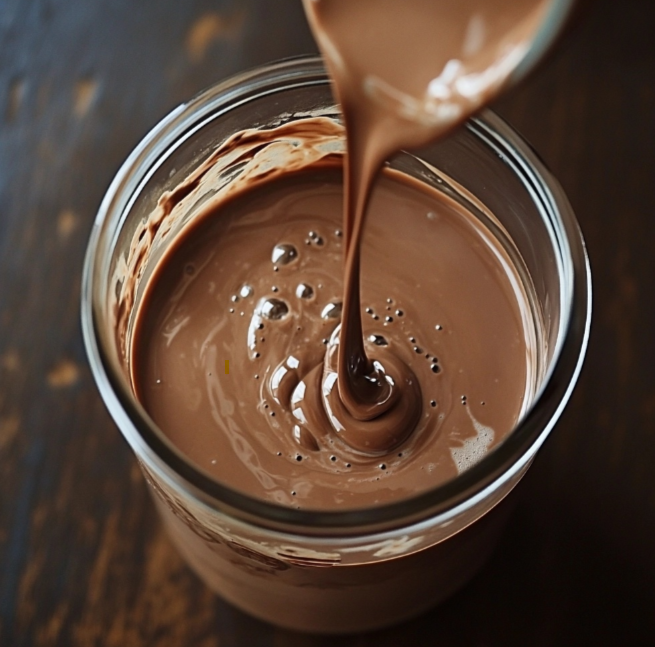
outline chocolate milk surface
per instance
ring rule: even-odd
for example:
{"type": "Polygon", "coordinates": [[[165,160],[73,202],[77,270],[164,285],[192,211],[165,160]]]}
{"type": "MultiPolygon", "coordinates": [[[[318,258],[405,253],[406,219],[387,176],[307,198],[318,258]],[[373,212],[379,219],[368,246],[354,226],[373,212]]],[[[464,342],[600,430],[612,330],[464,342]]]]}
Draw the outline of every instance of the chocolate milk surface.
{"type": "MultiPolygon", "coordinates": [[[[473,465],[514,427],[527,403],[531,383],[526,300],[521,281],[501,245],[463,205],[409,176],[380,167],[399,148],[421,145],[444,135],[497,92],[526,54],[548,3],[537,0],[448,3],[422,1],[345,3],[341,0],[306,0],[307,13],[333,77],[344,118],[348,144],[342,189],[341,157],[335,154],[245,183],[210,203],[163,258],[143,301],[133,344],[132,370],[138,396],[161,429],[196,464],[235,489],[285,505],[312,509],[357,508],[392,502],[435,487],[473,465]]],[[[160,200],[160,208],[173,209],[195,187],[187,185],[160,200]]],[[[313,120],[305,120],[296,134],[301,152],[313,120]]],[[[274,143],[277,132],[261,130],[260,137],[274,143]]]]}
{"type": "MultiPolygon", "coordinates": [[[[341,155],[327,152],[306,166],[268,178],[252,174],[241,187],[209,205],[162,259],[141,306],[133,344],[133,372],[138,395],[157,424],[192,461],[224,483],[255,496],[290,506],[317,509],[359,508],[398,500],[437,486],[476,462],[514,427],[525,404],[530,367],[526,302],[520,281],[501,246],[471,213],[451,198],[402,173],[386,168],[376,186],[362,247],[362,327],[366,355],[381,366],[402,366],[412,384],[393,384],[402,393],[394,413],[407,424],[406,434],[387,447],[357,447],[340,423],[343,414],[334,407],[338,342],[342,312],[344,240],[341,213],[343,197],[341,155]],[[412,411],[403,411],[404,392],[413,388],[419,403],[412,411]]],[[[287,137],[289,150],[297,150],[298,134],[328,130],[321,119],[255,133],[245,147],[254,152],[253,166],[266,141],[278,147],[287,137]]],[[[385,414],[363,423],[359,432],[364,440],[372,423],[377,438],[385,433],[385,414]]]]}

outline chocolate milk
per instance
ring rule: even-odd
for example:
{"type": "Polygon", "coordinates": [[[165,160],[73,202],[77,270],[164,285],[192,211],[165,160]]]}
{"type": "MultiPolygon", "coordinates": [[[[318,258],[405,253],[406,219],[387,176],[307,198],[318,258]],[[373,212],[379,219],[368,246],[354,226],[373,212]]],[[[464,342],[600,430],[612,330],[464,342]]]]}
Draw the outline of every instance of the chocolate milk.
{"type": "MultiPolygon", "coordinates": [[[[223,154],[256,158],[259,151],[289,137],[298,154],[287,151],[290,163],[245,177],[210,201],[165,253],[141,300],[131,350],[131,371],[136,394],[160,428],[189,459],[219,481],[253,497],[287,506],[319,511],[365,508],[401,500],[434,488],[472,466],[511,431],[530,402],[534,385],[527,299],[520,279],[502,246],[464,204],[400,172],[379,168],[394,151],[431,141],[455,127],[502,86],[525,55],[548,3],[535,0],[451,3],[306,1],[307,12],[333,77],[343,112],[349,147],[342,184],[343,156],[323,146],[323,154],[305,159],[302,151],[322,148],[313,138],[332,128],[321,119],[300,120],[275,129],[239,133],[223,145],[192,178],[161,198],[158,209],[165,214],[181,208],[223,154]]],[[[153,482],[170,531],[190,563],[227,599],[260,617],[292,627],[320,631],[355,631],[398,621],[434,604],[467,580],[489,550],[496,527],[490,516],[435,547],[377,563],[316,569],[311,561],[275,560],[203,530],[188,536],[197,522],[153,482]],[[423,577],[428,568],[436,579],[423,577]]]]}
{"type": "Polygon", "coordinates": [[[382,180],[366,237],[362,237],[373,181],[384,160],[402,146],[420,145],[444,134],[501,87],[526,53],[548,3],[534,0],[459,3],[455,8],[426,0],[407,3],[309,0],[304,4],[333,76],[344,115],[348,145],[343,198],[337,178],[314,169],[321,181],[295,175],[258,190],[243,186],[243,195],[214,205],[201,234],[188,232],[180,260],[171,252],[156,280],[158,295],[146,298],[133,364],[138,394],[161,429],[195,462],[231,486],[278,503],[312,508],[363,507],[396,500],[439,485],[478,460],[516,424],[525,402],[528,358],[518,277],[508,275],[500,246],[490,247],[488,231],[472,235],[476,220],[443,197],[399,176],[382,180]],[[361,276],[363,243],[372,249],[368,272],[361,276]],[[268,223],[259,234],[252,226],[237,236],[241,221],[268,223]],[[232,362],[231,379],[220,377],[218,360],[232,362]],[[444,324],[445,311],[458,313],[457,322],[444,324]],[[289,221],[286,204],[301,210],[289,221]],[[245,431],[264,425],[271,433],[245,431]]]}
{"type": "MultiPolygon", "coordinates": [[[[190,459],[221,481],[249,494],[286,505],[315,509],[362,508],[406,498],[452,478],[479,459],[514,427],[524,404],[530,366],[523,319],[527,316],[526,300],[504,250],[471,214],[450,198],[401,173],[385,170],[376,187],[362,249],[363,346],[370,361],[404,376],[394,408],[400,430],[387,427],[384,414],[357,425],[340,404],[336,390],[343,293],[342,168],[334,158],[237,193],[209,209],[169,252],[150,282],[135,335],[133,369],[139,397],[155,421],[190,459]],[[377,445],[365,446],[370,433],[377,445]]],[[[279,131],[261,131],[258,145],[281,138],[279,131]]]]}
{"type": "MultiPolygon", "coordinates": [[[[386,364],[388,356],[399,358],[421,385],[421,416],[406,438],[393,451],[375,455],[352,448],[324,419],[321,394],[292,398],[300,384],[322,384],[311,375],[337,374],[328,349],[339,333],[343,236],[341,217],[343,155],[337,144],[344,132],[331,118],[297,120],[273,129],[240,132],[225,143],[188,181],[159,201],[162,214],[183,213],[236,164],[242,174],[218,191],[162,258],[141,302],[133,343],[133,379],[140,399],[177,447],[217,480],[258,498],[305,510],[336,511],[375,506],[412,497],[470,467],[506,435],[531,397],[528,387],[533,381],[526,294],[502,245],[463,204],[439,190],[396,170],[384,169],[373,197],[362,249],[362,309],[365,351],[386,364]]],[[[259,534],[215,518],[169,488],[143,466],[168,530],[182,555],[208,585],[238,607],[264,620],[297,630],[342,633],[382,627],[421,613],[465,584],[490,554],[510,508],[506,487],[493,494],[482,519],[476,506],[456,521],[461,530],[450,539],[448,522],[433,529],[403,529],[393,536],[349,542],[259,534]]]]}

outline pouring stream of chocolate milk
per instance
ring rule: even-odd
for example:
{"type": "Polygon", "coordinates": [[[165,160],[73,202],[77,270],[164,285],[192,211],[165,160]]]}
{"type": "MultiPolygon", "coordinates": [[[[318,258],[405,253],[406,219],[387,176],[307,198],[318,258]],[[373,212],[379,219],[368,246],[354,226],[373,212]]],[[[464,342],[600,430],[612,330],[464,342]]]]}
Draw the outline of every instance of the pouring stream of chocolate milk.
{"type": "Polygon", "coordinates": [[[273,128],[256,128],[234,133],[176,188],[163,194],[153,217],[158,221],[197,209],[193,222],[160,259],[141,300],[133,334],[131,367],[137,397],[172,442],[195,463],[235,489],[288,506],[321,509],[363,508],[399,500],[433,488],[471,467],[513,430],[534,392],[533,342],[527,289],[503,245],[467,207],[426,182],[395,169],[380,167],[397,150],[426,143],[446,134],[498,91],[529,53],[552,0],[304,0],[307,11],[333,77],[345,120],[348,154],[343,167],[343,129],[331,115],[296,119],[273,128]],[[229,350],[230,379],[219,380],[218,357],[229,350]],[[223,181],[238,161],[238,172],[227,185],[223,181]],[[362,236],[370,196],[371,217],[362,236]]]}
{"type": "Polygon", "coordinates": [[[364,349],[360,297],[360,247],[366,212],[373,182],[384,161],[402,148],[418,147],[443,136],[495,95],[524,60],[546,16],[551,0],[303,0],[308,19],[330,72],[344,116],[348,151],[345,164],[344,247],[345,269],[341,334],[333,336],[332,344],[337,344],[338,399],[341,404],[341,438],[354,448],[371,453],[385,453],[404,440],[412,431],[421,411],[421,394],[417,379],[403,362],[388,353],[382,358],[368,356],[364,349]],[[382,417],[385,424],[367,424],[382,417]]]}

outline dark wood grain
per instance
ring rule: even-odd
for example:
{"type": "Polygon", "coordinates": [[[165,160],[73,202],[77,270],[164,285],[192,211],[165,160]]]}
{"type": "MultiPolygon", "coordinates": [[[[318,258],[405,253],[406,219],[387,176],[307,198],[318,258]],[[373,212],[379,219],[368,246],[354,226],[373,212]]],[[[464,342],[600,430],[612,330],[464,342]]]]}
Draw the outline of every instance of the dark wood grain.
{"type": "Polygon", "coordinates": [[[582,224],[591,256],[595,291],[594,322],[588,359],[570,406],[527,477],[522,498],[496,555],[472,584],[447,603],[413,622],[385,632],[337,640],[291,634],[248,618],[210,594],[179,559],[161,529],[132,456],[105,412],[86,365],[78,321],[81,261],[96,208],[116,169],[144,133],[173,106],[221,77],[268,60],[315,50],[297,0],[111,0],[1,0],[0,5],[0,645],[271,647],[423,645],[646,645],[655,641],[655,298],[655,91],[654,4],[648,0],[592,2],[557,50],[529,80],[499,101],[495,107],[533,143],[566,189],[582,224]]]}

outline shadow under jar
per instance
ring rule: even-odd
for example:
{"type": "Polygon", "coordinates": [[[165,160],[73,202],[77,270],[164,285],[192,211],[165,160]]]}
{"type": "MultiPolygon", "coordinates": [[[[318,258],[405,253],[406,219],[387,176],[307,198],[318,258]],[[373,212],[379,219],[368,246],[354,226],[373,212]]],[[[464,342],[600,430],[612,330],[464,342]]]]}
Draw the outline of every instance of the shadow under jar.
{"type": "MultiPolygon", "coordinates": [[[[189,564],[212,589],[241,609],[270,622],[302,631],[337,633],[363,631],[389,625],[418,614],[452,594],[472,577],[493,549],[511,506],[507,497],[524,474],[561,413],[578,377],[587,343],[591,310],[590,275],[582,236],[562,189],[532,151],[509,126],[488,110],[465,124],[447,139],[414,154],[400,153],[390,166],[425,183],[466,206],[499,241],[523,283],[530,315],[527,324],[534,341],[533,369],[520,421],[498,446],[456,478],[402,500],[361,509],[307,510],[273,503],[240,491],[191,462],[153,421],[135,395],[129,352],[138,308],[154,269],[177,236],[201,211],[192,207],[178,218],[164,218],[157,206],[162,194],[179,186],[229,137],[245,129],[272,127],[313,116],[339,121],[327,77],[319,58],[303,58],[271,64],[217,84],[175,110],[153,129],[124,163],[104,198],[92,232],[85,263],[82,296],[83,333],[93,374],[106,406],[137,457],[170,536],[189,564]]],[[[233,183],[240,173],[236,166],[222,176],[221,183],[233,183]]]]}

